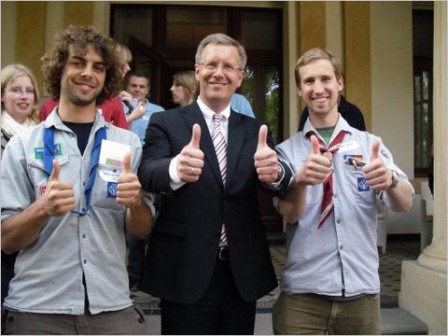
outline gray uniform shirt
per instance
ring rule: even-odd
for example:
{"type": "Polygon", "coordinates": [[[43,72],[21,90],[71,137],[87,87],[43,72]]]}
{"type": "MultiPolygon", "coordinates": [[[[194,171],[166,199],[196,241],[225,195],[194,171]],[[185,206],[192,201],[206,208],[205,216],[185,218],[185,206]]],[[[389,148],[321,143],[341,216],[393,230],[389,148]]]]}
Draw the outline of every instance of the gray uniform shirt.
{"type": "MultiPolygon", "coordinates": [[[[139,138],[132,132],[118,128],[106,122],[98,111],[83,157],[78,148],[76,135],[62,123],[57,113],[53,112],[44,122],[24,133],[13,137],[6,147],[2,161],[1,190],[1,216],[2,220],[22,211],[42,195],[47,184],[48,175],[44,172],[43,155],[43,138],[44,128],[54,127],[55,158],[60,162],[60,181],[72,182],[76,199],[76,210],[60,217],[51,217],[43,226],[35,242],[20,252],[15,265],[15,275],[10,284],[9,293],[4,303],[8,309],[29,312],[79,315],[84,313],[86,292],[88,297],[91,314],[122,309],[133,305],[129,295],[128,278],[125,263],[126,246],[125,241],[125,206],[117,204],[110,192],[110,183],[102,179],[97,169],[89,209],[83,217],[74,212],[82,212],[86,205],[85,185],[89,177],[89,167],[94,135],[99,128],[106,127],[107,140],[129,145],[131,149],[132,170],[136,171],[141,160],[142,150],[139,138]],[[86,289],[83,283],[83,273],[85,277],[86,289]]],[[[152,194],[145,194],[144,200],[154,214],[152,194]]]]}
{"type": "MultiPolygon", "coordinates": [[[[378,271],[379,262],[376,244],[377,238],[377,223],[376,194],[367,183],[361,168],[356,168],[344,162],[350,157],[369,163],[372,144],[377,137],[369,133],[360,131],[352,127],[340,116],[333,133],[331,141],[341,130],[347,131],[338,152],[333,156],[333,169],[334,211],[319,230],[318,226],[321,212],[321,203],[323,196],[322,184],[308,186],[305,215],[295,224],[287,224],[287,259],[281,278],[281,291],[292,293],[313,293],[332,296],[339,296],[344,294],[349,297],[361,294],[374,294],[380,292],[380,281],[378,271]]],[[[306,135],[311,130],[318,134],[308,119],[303,130],[276,147],[280,160],[287,162],[294,173],[303,167],[311,151],[311,144],[306,135]]],[[[380,156],[388,167],[397,171],[399,177],[411,186],[405,173],[394,164],[392,155],[385,146],[381,145],[380,156]]],[[[386,194],[382,192],[378,195],[388,207],[389,203],[386,194]]]]}

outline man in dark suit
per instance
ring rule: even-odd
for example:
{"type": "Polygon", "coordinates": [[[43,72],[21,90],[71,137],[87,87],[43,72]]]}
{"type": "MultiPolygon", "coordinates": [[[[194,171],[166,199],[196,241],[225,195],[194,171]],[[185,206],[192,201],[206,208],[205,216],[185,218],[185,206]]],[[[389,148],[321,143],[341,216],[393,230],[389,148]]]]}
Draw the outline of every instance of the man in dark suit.
{"type": "Polygon", "coordinates": [[[161,298],[162,334],[254,334],[256,300],[274,289],[277,285],[264,228],[261,222],[257,194],[258,185],[269,192],[282,193],[286,189],[292,174],[281,165],[273,148],[273,141],[265,125],[255,119],[236,113],[229,108],[232,95],[242,82],[247,59],[245,50],[238,42],[224,34],[212,34],[202,40],[196,54],[195,74],[200,86],[200,95],[197,101],[190,105],[154,114],[147,129],[143,158],[139,173],[143,188],[161,195],[160,211],[151,236],[145,280],[141,288],[161,298]],[[216,127],[224,136],[227,156],[223,161],[214,145],[216,127]],[[214,115],[225,116],[220,126],[213,122],[214,115]]]}

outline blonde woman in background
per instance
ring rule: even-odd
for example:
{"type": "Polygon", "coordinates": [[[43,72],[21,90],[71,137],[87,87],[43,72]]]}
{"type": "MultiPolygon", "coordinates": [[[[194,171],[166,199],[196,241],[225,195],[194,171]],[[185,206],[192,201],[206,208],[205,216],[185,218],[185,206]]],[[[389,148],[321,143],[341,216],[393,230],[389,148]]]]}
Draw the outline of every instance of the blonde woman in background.
{"type": "MultiPolygon", "coordinates": [[[[4,67],[1,71],[1,156],[9,140],[14,136],[25,131],[38,123],[38,110],[39,106],[38,99],[39,95],[35,77],[30,69],[20,64],[11,64],[4,67]]],[[[2,252],[1,255],[1,304],[3,308],[3,302],[8,292],[10,281],[14,275],[14,265],[18,252],[8,255],[2,252]]],[[[2,313],[2,335],[4,323],[2,313]]]]}
{"type": "Polygon", "coordinates": [[[35,77],[31,70],[23,65],[19,64],[9,64],[1,70],[1,105],[2,109],[1,116],[1,143],[2,153],[7,143],[12,136],[24,131],[30,127],[35,125],[39,122],[38,115],[39,104],[38,100],[39,94],[35,77]]]}
{"type": "Polygon", "coordinates": [[[132,60],[132,54],[128,47],[122,43],[118,43],[116,47],[116,50],[119,56],[119,60],[121,65],[122,63],[121,71],[123,78],[125,77],[127,73],[131,70],[130,64],[132,60]]]}
{"type": "Polygon", "coordinates": [[[172,93],[172,99],[174,103],[181,106],[185,106],[191,104],[196,98],[198,94],[198,83],[195,77],[195,74],[193,70],[188,71],[180,71],[173,75],[173,84],[170,89],[172,93]]]}

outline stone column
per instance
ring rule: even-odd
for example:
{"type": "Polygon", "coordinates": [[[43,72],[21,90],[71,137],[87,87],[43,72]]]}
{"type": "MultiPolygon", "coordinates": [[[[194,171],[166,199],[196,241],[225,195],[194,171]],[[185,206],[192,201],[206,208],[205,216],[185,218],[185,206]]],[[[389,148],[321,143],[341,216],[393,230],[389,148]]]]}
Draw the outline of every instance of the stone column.
{"type": "Polygon", "coordinates": [[[432,244],[425,248],[417,261],[404,261],[402,266],[401,289],[399,296],[399,305],[421,319],[428,324],[430,334],[447,335],[447,228],[448,208],[446,203],[448,191],[448,161],[447,157],[448,139],[447,131],[448,127],[447,118],[448,111],[447,96],[448,87],[447,82],[448,75],[447,60],[447,35],[448,7],[446,2],[436,2],[434,4],[434,83],[433,97],[434,115],[434,202],[433,235],[432,244]]]}

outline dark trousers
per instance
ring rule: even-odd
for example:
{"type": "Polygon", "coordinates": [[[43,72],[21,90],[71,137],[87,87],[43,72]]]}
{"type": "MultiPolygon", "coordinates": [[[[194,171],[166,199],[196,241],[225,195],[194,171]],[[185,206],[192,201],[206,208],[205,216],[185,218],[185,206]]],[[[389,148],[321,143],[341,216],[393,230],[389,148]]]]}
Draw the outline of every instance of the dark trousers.
{"type": "Polygon", "coordinates": [[[161,303],[161,316],[162,334],[182,334],[186,335],[199,334],[203,334],[216,335],[221,334],[234,335],[253,334],[254,330],[256,306],[256,302],[246,302],[242,299],[237,290],[234,282],[229,261],[218,260],[209,286],[204,296],[197,303],[191,304],[180,304],[163,300],[161,303]]]}
{"type": "Polygon", "coordinates": [[[146,239],[139,239],[128,233],[127,232],[126,237],[128,249],[128,261],[127,268],[128,274],[130,281],[130,287],[139,283],[141,276],[147,241],[146,239]]]}

